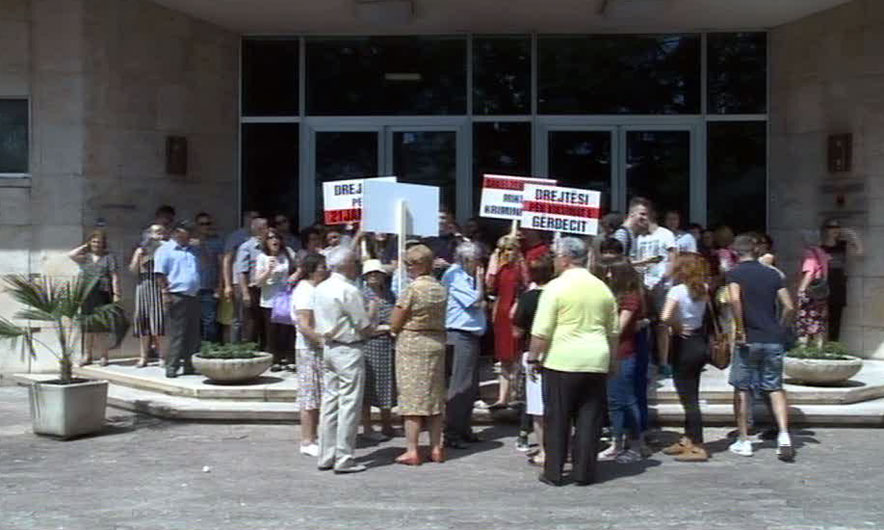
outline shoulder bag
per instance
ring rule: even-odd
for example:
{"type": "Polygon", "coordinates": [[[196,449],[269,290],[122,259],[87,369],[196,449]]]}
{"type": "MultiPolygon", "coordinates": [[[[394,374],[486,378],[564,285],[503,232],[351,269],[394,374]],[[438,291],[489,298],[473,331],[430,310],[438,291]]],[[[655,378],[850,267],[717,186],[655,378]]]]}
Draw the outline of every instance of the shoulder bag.
{"type": "Polygon", "coordinates": [[[814,247],[812,251],[820,270],[820,276],[811,280],[806,289],[806,293],[809,299],[817,302],[827,300],[830,293],[830,289],[827,277],[827,271],[823,261],[819,256],[820,249],[814,247]]]}
{"type": "Polygon", "coordinates": [[[732,346],[725,333],[723,333],[712,299],[709,296],[706,303],[706,314],[705,318],[708,341],[708,353],[709,363],[719,369],[725,369],[730,365],[732,354],[732,346]]]}

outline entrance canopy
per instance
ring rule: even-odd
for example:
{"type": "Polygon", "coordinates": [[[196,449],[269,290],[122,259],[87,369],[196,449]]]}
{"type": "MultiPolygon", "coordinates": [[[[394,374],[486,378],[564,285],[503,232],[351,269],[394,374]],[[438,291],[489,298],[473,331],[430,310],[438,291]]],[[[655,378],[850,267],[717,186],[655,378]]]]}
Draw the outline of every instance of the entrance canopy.
{"type": "Polygon", "coordinates": [[[577,33],[757,29],[774,27],[841,4],[848,0],[520,0],[259,0],[154,0],[158,3],[243,34],[340,33],[418,33],[441,32],[499,33],[512,32],[570,32],[577,33]]]}

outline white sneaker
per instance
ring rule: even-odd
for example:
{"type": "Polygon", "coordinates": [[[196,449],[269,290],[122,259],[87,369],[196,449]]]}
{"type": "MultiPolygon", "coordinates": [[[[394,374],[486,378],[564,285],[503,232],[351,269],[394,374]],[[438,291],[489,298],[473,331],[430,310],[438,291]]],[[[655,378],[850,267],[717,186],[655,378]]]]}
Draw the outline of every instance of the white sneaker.
{"type": "Polygon", "coordinates": [[[731,444],[729,447],[730,452],[742,456],[749,457],[753,456],[753,450],[751,442],[748,440],[742,440],[738,439],[738,440],[731,444]]]}
{"type": "Polygon", "coordinates": [[[301,445],[300,448],[300,453],[307,456],[314,457],[318,457],[319,453],[319,448],[318,444],[312,443],[313,444],[301,445]]]}

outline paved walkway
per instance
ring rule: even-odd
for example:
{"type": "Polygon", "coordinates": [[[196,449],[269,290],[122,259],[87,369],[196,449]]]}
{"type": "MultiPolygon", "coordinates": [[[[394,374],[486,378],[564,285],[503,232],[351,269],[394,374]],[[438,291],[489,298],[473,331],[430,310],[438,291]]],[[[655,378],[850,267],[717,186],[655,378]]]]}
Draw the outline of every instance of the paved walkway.
{"type": "Polygon", "coordinates": [[[489,440],[468,451],[452,452],[450,462],[405,469],[391,462],[404,446],[403,438],[358,451],[373,467],[360,475],[341,476],[315,471],[315,461],[296,455],[297,426],[176,423],[109,410],[112,425],[101,435],[62,443],[30,434],[26,388],[0,387],[0,526],[4,529],[156,529],[499,528],[757,529],[884,528],[884,461],[881,457],[881,430],[808,429],[797,432],[798,458],[794,465],[777,462],[772,446],[762,447],[751,460],[728,454],[723,429],[706,429],[715,457],[706,464],[679,464],[658,453],[639,465],[602,464],[601,483],[585,488],[573,486],[552,489],[536,481],[536,473],[513,448],[512,426],[486,427],[482,434],[489,440]]]}

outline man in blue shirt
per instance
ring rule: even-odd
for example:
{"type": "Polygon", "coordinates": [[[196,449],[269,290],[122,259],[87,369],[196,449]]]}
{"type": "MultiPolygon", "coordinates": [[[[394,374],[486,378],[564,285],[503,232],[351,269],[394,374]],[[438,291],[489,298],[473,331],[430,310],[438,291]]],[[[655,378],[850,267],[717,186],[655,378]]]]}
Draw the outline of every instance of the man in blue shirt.
{"type": "Polygon", "coordinates": [[[177,225],[172,233],[172,237],[157,250],[155,257],[155,270],[160,276],[164,302],[167,307],[170,339],[169,350],[166,360],[166,377],[176,378],[179,365],[183,365],[183,375],[191,375],[195,373],[191,360],[192,355],[200,348],[200,304],[197,295],[200,289],[200,260],[197,249],[191,245],[190,236],[192,231],[190,223],[183,222],[177,225]]]}
{"type": "Polygon", "coordinates": [[[471,419],[474,403],[478,396],[478,361],[481,338],[487,327],[484,304],[484,271],[481,266],[481,249],[476,243],[462,243],[455,250],[455,263],[446,270],[440,282],[446,287],[448,295],[446,321],[447,341],[451,355],[451,375],[448,387],[446,414],[446,445],[453,448],[462,448],[464,442],[478,441],[471,428],[471,419]]]}
{"type": "Polygon", "coordinates": [[[223,241],[213,233],[213,217],[207,213],[201,212],[195,216],[196,226],[196,245],[200,260],[200,284],[199,297],[201,308],[201,336],[202,340],[214,342],[218,340],[217,306],[223,289],[221,270],[223,259],[223,241]]]}
{"type": "Polygon", "coordinates": [[[266,345],[264,315],[259,304],[260,298],[260,289],[255,282],[255,275],[257,259],[262,252],[262,242],[266,236],[269,227],[267,218],[257,217],[251,221],[251,237],[239,246],[233,266],[234,283],[237,284],[236,298],[240,319],[242,323],[242,340],[249,342],[257,342],[259,350],[263,351],[266,345]]]}

